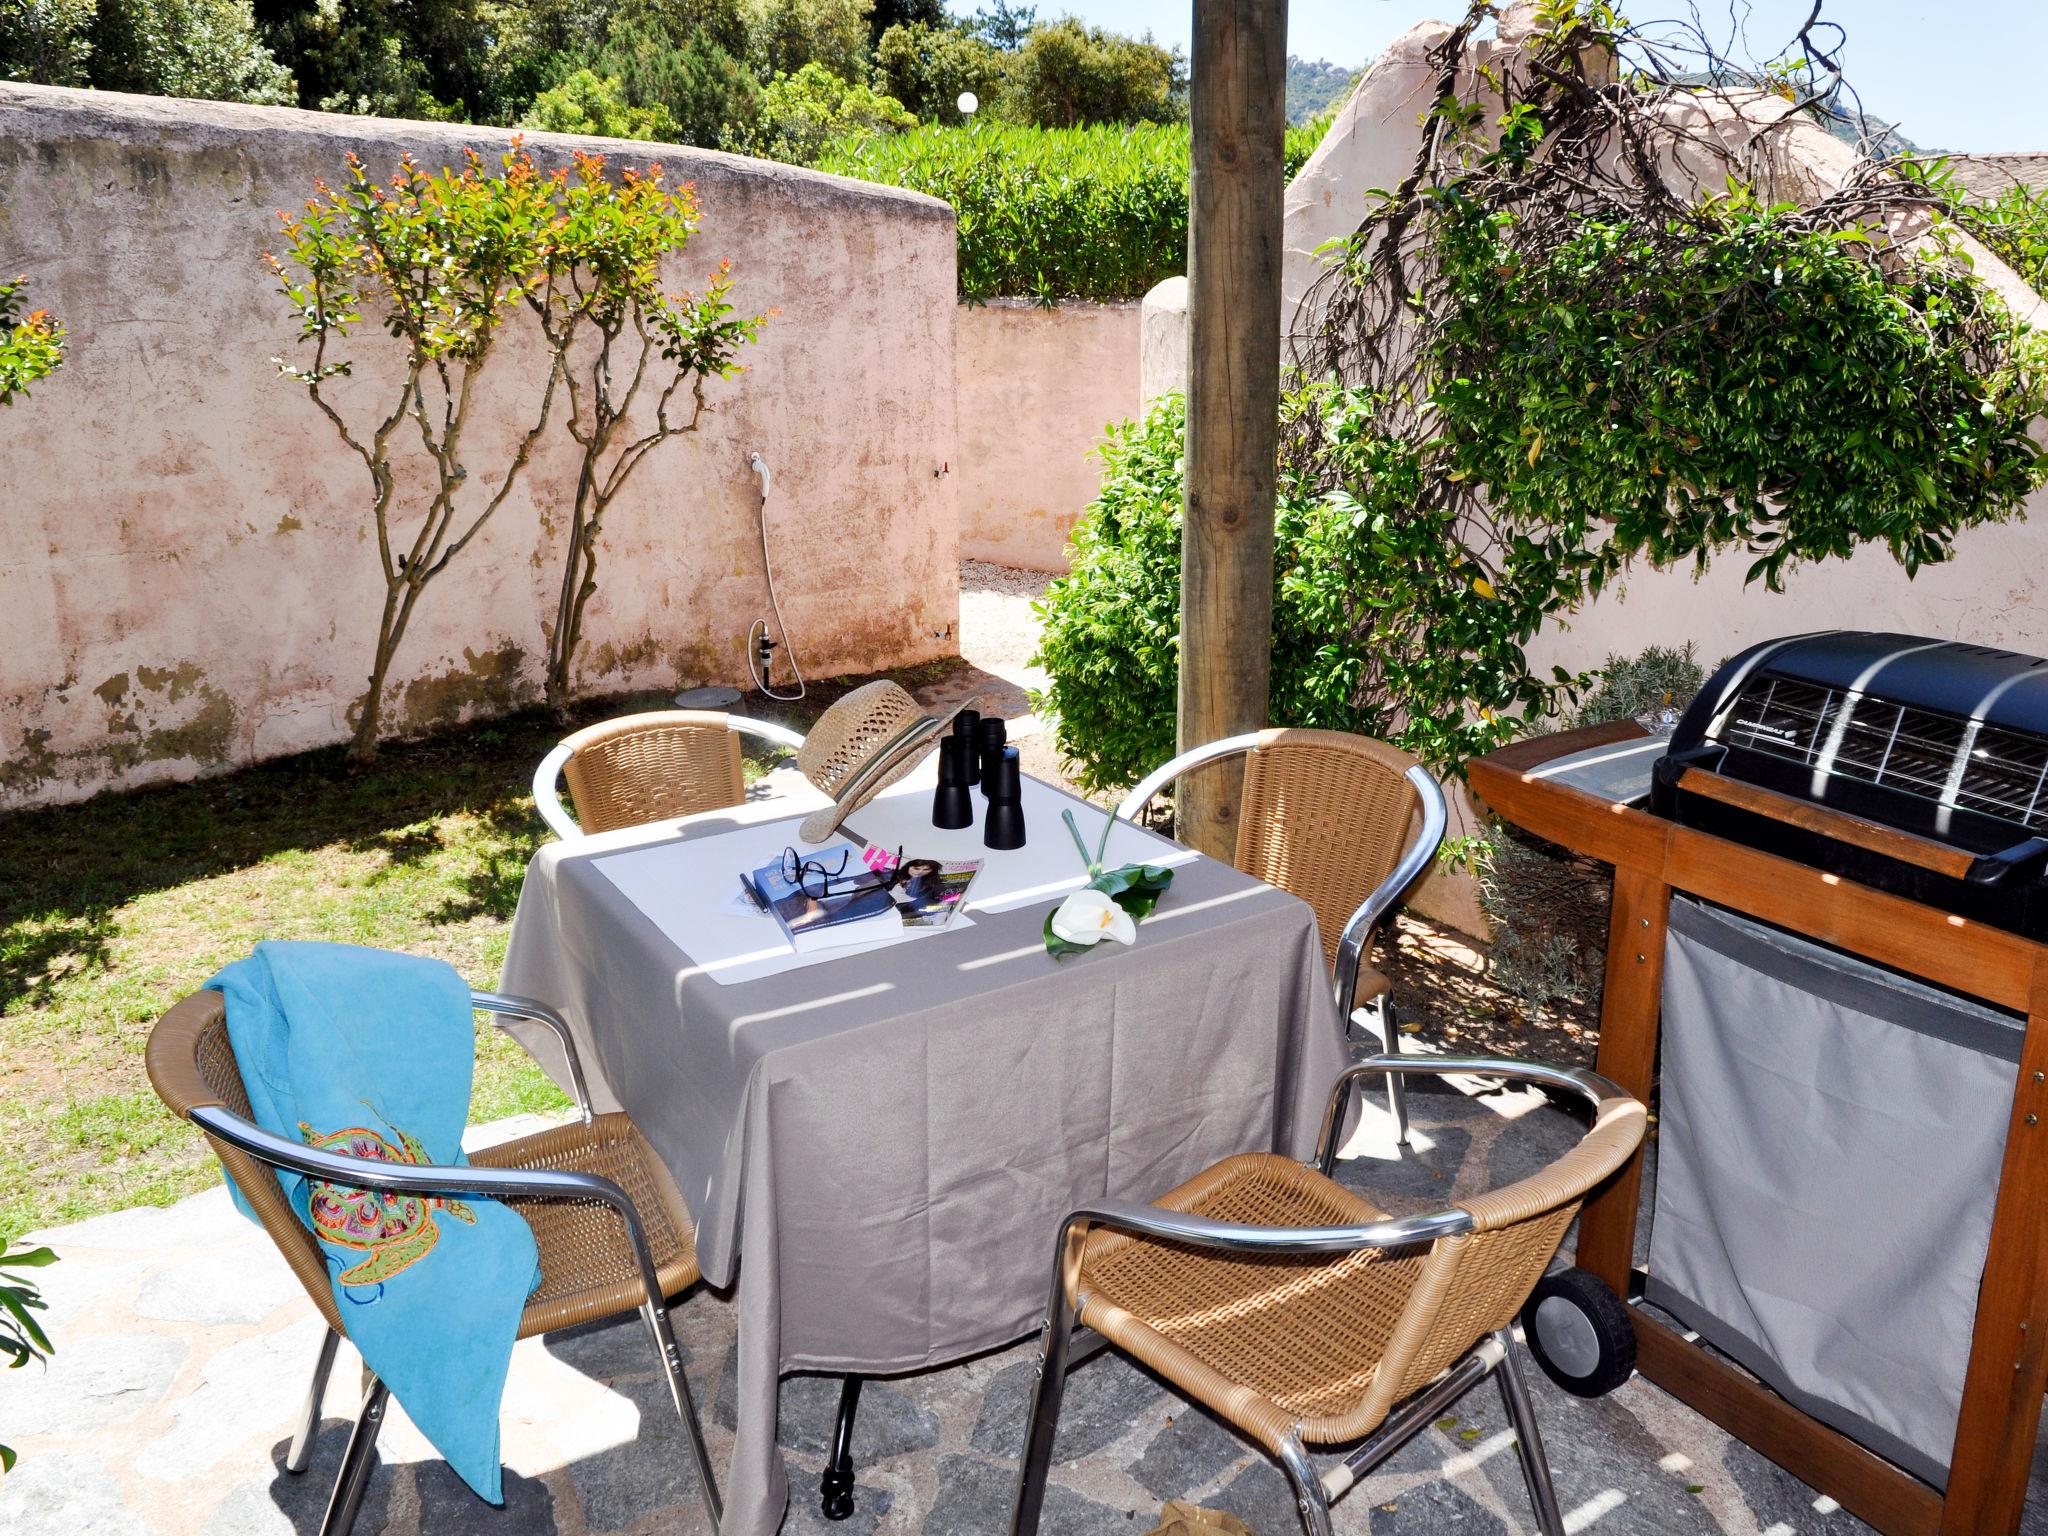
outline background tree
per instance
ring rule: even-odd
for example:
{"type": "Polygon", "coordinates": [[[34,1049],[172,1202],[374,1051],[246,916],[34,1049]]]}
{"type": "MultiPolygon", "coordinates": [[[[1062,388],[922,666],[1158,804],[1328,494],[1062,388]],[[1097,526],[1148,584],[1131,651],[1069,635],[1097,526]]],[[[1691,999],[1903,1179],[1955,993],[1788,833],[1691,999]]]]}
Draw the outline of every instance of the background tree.
{"type": "Polygon", "coordinates": [[[0,405],[9,404],[16,395],[27,396],[29,385],[47,376],[62,365],[66,330],[43,309],[23,314],[25,275],[12,281],[0,280],[0,405]]]}
{"type": "Polygon", "coordinates": [[[954,25],[942,0],[875,0],[869,19],[871,44],[878,44],[883,33],[894,25],[919,25],[932,28],[945,28],[954,25]]]}
{"type": "Polygon", "coordinates": [[[749,55],[764,81],[797,74],[805,65],[814,63],[847,84],[865,84],[868,72],[869,22],[873,0],[746,0],[745,14],[749,33],[749,55]]]}
{"type": "Polygon", "coordinates": [[[1008,0],[994,0],[993,7],[978,8],[972,20],[972,29],[985,40],[1001,51],[1014,51],[1018,49],[1036,22],[1037,11],[1035,6],[1010,4],[1008,0]]]}
{"type": "Polygon", "coordinates": [[[489,20],[471,0],[255,0],[254,14],[263,41],[297,81],[299,106],[331,111],[455,120],[489,114],[496,103],[488,53],[489,20]]]}
{"type": "Polygon", "coordinates": [[[1290,54],[1286,59],[1285,96],[1287,118],[1290,124],[1300,125],[1327,111],[1332,111],[1342,105],[1369,65],[1354,70],[1322,60],[1309,61],[1290,54]]]}
{"type": "Polygon", "coordinates": [[[1003,86],[1004,55],[975,32],[955,26],[911,22],[893,25],[882,33],[876,51],[877,85],[919,119],[951,126],[964,121],[957,103],[962,92],[972,92],[983,101],[993,101],[1003,86]]]}
{"type": "Polygon", "coordinates": [[[392,660],[426,587],[460,555],[507,497],[549,420],[557,379],[551,369],[534,421],[494,483],[464,462],[464,440],[477,390],[505,320],[530,298],[552,307],[547,241],[563,176],[543,177],[523,152],[514,150],[491,175],[473,152],[460,170],[426,171],[406,156],[387,185],[375,183],[353,154],[341,188],[321,187],[300,213],[281,215],[286,254],[267,258],[313,352],[306,367],[276,359],[281,375],[299,382],[363,466],[385,591],[367,687],[358,707],[347,756],[358,763],[376,754],[384,691],[392,660]],[[387,405],[352,422],[330,392],[335,381],[354,372],[355,358],[343,354],[366,310],[399,346],[396,383],[384,385],[387,405]],[[403,451],[416,436],[417,453],[403,451]]]}
{"type": "Polygon", "coordinates": [[[581,451],[575,495],[568,511],[561,590],[549,639],[545,696],[559,716],[568,710],[586,606],[595,592],[605,515],[638,467],[666,441],[695,432],[707,408],[705,381],[737,373],[736,353],[756,335],[764,317],[736,318],[728,302],[730,274],[723,266],[701,295],[667,293],[662,286],[661,262],[683,251],[698,224],[698,204],[688,188],[668,188],[658,166],[608,179],[600,157],[578,156],[576,175],[566,185],[548,259],[552,281],[533,300],[567,406],[566,427],[581,451]]]}
{"type": "Polygon", "coordinates": [[[664,111],[673,123],[673,142],[719,147],[726,141],[728,126],[749,124],[758,116],[760,84],[745,62],[746,28],[735,6],[700,8],[713,14],[717,24],[692,25],[679,30],[661,21],[650,6],[625,13],[612,26],[591,67],[601,75],[618,80],[628,101],[664,111]]]}
{"type": "Polygon", "coordinates": [[[1183,55],[1153,43],[1149,33],[1141,38],[1128,37],[1069,18],[1033,27],[1009,62],[998,110],[1009,119],[1050,127],[1074,127],[1097,123],[1167,122],[1186,117],[1187,72],[1183,55]]]}
{"type": "Polygon", "coordinates": [[[258,34],[249,0],[99,0],[90,31],[89,78],[93,87],[152,94],[284,105],[296,103],[296,87],[289,70],[277,62],[258,34]]]}
{"type": "Polygon", "coordinates": [[[91,52],[91,29],[97,0],[5,0],[0,5],[0,79],[76,87],[88,84],[87,66],[91,52]]]}

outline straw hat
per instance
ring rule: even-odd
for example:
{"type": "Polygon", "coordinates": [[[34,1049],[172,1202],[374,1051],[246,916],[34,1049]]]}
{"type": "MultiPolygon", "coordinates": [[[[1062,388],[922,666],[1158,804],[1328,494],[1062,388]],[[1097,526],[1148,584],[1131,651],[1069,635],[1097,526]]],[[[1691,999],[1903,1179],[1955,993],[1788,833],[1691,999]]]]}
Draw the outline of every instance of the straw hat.
{"type": "Polygon", "coordinates": [[[814,786],[832,797],[832,804],[813,813],[802,824],[798,833],[803,842],[817,845],[834,835],[847,815],[908,774],[938,743],[955,715],[976,701],[971,698],[941,716],[928,715],[904,688],[884,679],[855,689],[826,710],[812,727],[797,754],[797,765],[814,786]]]}

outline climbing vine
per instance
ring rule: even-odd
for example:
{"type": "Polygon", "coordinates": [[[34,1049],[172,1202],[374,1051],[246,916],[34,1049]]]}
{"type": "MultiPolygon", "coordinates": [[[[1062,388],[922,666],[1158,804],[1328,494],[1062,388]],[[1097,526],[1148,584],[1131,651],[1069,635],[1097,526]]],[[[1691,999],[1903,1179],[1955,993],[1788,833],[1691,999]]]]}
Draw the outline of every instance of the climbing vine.
{"type": "Polygon", "coordinates": [[[1864,152],[1830,188],[1798,153],[1800,125],[1848,120],[1853,101],[1834,64],[1841,36],[1814,11],[1786,53],[1753,69],[1723,59],[1697,25],[1629,26],[1604,4],[1546,0],[1519,46],[1474,43],[1495,8],[1481,0],[1433,51],[1441,89],[1410,173],[1330,255],[1292,330],[1291,361],[1307,388],[1285,438],[1288,469],[1345,512],[1350,534],[1329,551],[1344,575],[1317,587],[1337,591],[1319,664],[1347,667],[1353,708],[1447,770],[1553,712],[1581,678],[1534,675],[1521,650],[1551,616],[1574,609],[1639,557],[1661,564],[1742,552],[1751,578],[1776,587],[1792,566],[1880,543],[1909,571],[1948,558],[1962,530],[2013,516],[2044,477],[2044,457],[2027,430],[2044,405],[2043,349],[1961,259],[1940,191],[1864,152]]]}

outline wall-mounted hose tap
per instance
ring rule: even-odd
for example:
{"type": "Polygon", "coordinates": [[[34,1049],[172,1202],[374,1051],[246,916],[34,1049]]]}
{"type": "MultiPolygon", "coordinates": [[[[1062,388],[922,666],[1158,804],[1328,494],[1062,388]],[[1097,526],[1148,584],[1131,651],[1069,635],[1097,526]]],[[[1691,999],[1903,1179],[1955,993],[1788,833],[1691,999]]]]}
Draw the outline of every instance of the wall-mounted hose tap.
{"type": "Polygon", "coordinates": [[[764,572],[776,627],[782,635],[781,645],[787,655],[796,686],[794,692],[777,692],[770,681],[774,651],[778,643],[769,636],[767,619],[757,619],[750,628],[747,639],[750,674],[758,690],[770,698],[786,702],[804,699],[807,688],[789,645],[786,623],[780,611],[769,552],[766,525],[766,510],[772,482],[772,472],[761,453],[756,451],[749,454],[748,469],[760,480],[759,530],[764,572]]]}

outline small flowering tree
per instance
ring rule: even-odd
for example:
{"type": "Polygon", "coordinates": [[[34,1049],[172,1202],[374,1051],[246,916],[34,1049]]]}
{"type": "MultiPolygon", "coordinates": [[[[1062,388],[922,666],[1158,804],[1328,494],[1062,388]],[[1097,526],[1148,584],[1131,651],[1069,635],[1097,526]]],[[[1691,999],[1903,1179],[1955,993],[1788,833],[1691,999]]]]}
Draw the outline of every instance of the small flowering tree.
{"type": "Polygon", "coordinates": [[[548,642],[547,702],[559,715],[567,706],[586,604],[594,592],[605,513],[648,454],[672,437],[695,432],[706,408],[705,382],[737,373],[736,352],[755,336],[764,317],[736,318],[729,303],[729,264],[722,264],[702,295],[665,293],[659,272],[662,258],[683,249],[697,227],[698,207],[690,187],[668,188],[659,166],[624,171],[616,182],[606,178],[603,157],[581,154],[561,194],[562,215],[552,236],[551,285],[535,303],[568,403],[567,428],[580,450],[581,463],[568,519],[560,595],[548,642]]]}
{"type": "Polygon", "coordinates": [[[25,275],[12,281],[0,280],[0,406],[10,403],[17,394],[27,397],[29,385],[55,371],[62,363],[66,331],[62,325],[40,309],[23,315],[23,289],[27,280],[25,275]]]}
{"type": "Polygon", "coordinates": [[[375,182],[353,153],[341,188],[322,183],[300,213],[281,213],[285,255],[267,257],[313,351],[306,367],[276,359],[281,375],[299,382],[363,466],[385,588],[368,686],[356,711],[348,758],[367,762],[377,750],[384,688],[394,656],[427,586],[461,554],[508,496],[548,422],[557,378],[551,369],[533,423],[496,476],[474,475],[463,454],[478,390],[504,322],[526,302],[554,303],[548,254],[559,181],[540,173],[516,146],[492,175],[473,151],[459,170],[426,171],[407,155],[388,183],[375,182]],[[383,407],[352,421],[334,397],[334,381],[353,374],[356,358],[345,354],[366,311],[399,346],[402,355],[396,378],[382,386],[383,407]]]}
{"type": "Polygon", "coordinates": [[[761,321],[732,317],[724,268],[701,296],[667,294],[660,285],[660,260],[683,249],[696,227],[697,206],[689,187],[667,188],[658,166],[608,179],[602,157],[578,156],[574,166],[544,175],[516,144],[493,175],[473,151],[460,168],[428,172],[407,156],[388,183],[375,182],[354,155],[341,189],[324,184],[298,214],[281,214],[286,251],[268,259],[313,351],[304,367],[277,359],[281,374],[300,383],[363,466],[386,591],[367,689],[357,709],[349,757],[361,762],[375,755],[389,667],[426,587],[462,553],[512,492],[564,395],[581,462],[568,525],[561,600],[548,634],[547,698],[561,708],[595,575],[604,514],[641,461],[666,439],[695,430],[705,408],[703,381],[735,372],[734,355],[761,321]],[[478,476],[464,459],[465,436],[503,325],[523,310],[535,317],[548,349],[545,380],[532,420],[501,469],[478,476]],[[353,420],[334,383],[356,371],[348,346],[366,312],[400,345],[400,369],[381,394],[382,407],[353,420]]]}

